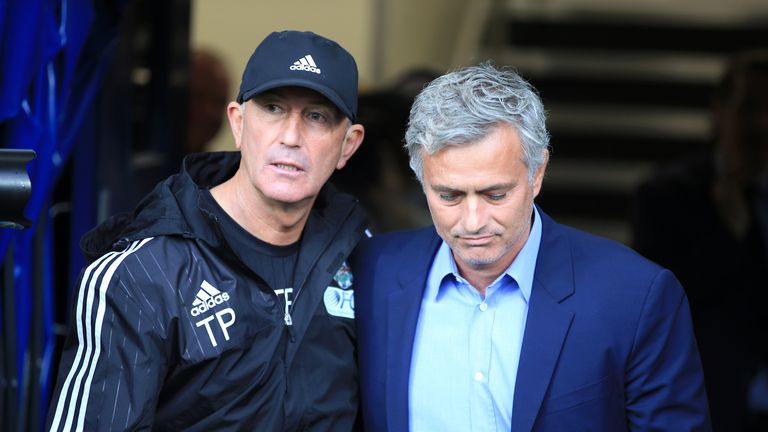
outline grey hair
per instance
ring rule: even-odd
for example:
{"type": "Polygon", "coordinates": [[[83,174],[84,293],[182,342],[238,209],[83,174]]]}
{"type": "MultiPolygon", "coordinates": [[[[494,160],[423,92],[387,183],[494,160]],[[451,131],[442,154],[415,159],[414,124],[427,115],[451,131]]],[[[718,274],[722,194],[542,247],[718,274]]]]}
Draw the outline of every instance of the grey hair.
{"type": "Polygon", "coordinates": [[[549,134],[545,126],[546,115],[543,105],[535,89],[512,69],[507,67],[496,68],[489,61],[476,66],[467,67],[451,72],[432,81],[416,98],[410,112],[408,127],[405,136],[405,145],[410,157],[410,165],[419,181],[423,183],[423,166],[422,151],[433,154],[448,145],[462,145],[478,141],[490,133],[492,128],[503,123],[508,124],[516,129],[522,142],[523,162],[527,166],[529,183],[533,181],[536,171],[546,160],[545,150],[549,150],[549,134]]]}

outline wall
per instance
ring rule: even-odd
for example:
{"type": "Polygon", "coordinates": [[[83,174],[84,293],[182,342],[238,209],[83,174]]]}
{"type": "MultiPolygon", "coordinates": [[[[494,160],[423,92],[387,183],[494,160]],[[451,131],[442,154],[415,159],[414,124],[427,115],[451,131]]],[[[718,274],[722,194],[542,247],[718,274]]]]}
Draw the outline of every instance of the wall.
{"type": "MultiPolygon", "coordinates": [[[[265,1],[241,0],[213,1],[196,0],[192,5],[191,45],[212,47],[220,52],[228,64],[233,85],[232,94],[234,100],[244,66],[256,45],[273,30],[285,29],[310,30],[335,40],[351,52],[358,62],[361,90],[374,88],[388,83],[409,69],[416,67],[428,67],[443,71],[450,67],[453,50],[466,8],[473,4],[467,0],[423,0],[416,2],[408,0],[326,0],[313,2],[302,0],[265,1]]],[[[211,146],[212,150],[231,149],[233,144],[226,124],[211,146]]]]}
{"type": "Polygon", "coordinates": [[[388,1],[382,11],[383,18],[382,29],[382,54],[381,77],[384,82],[391,81],[411,67],[424,67],[436,69],[441,72],[450,67],[454,47],[457,42],[467,10],[485,3],[485,1],[447,0],[434,0],[404,1],[388,1]]]}
{"type": "MultiPolygon", "coordinates": [[[[361,83],[369,82],[371,75],[371,34],[368,30],[371,25],[371,0],[326,0],[314,2],[299,0],[265,1],[243,0],[211,1],[198,0],[193,2],[191,24],[191,46],[205,46],[219,51],[226,62],[230,73],[232,86],[231,92],[233,101],[236,96],[242,72],[248,59],[259,42],[274,30],[292,29],[313,31],[335,40],[351,52],[358,62],[361,83]]],[[[211,145],[211,150],[234,149],[227,122],[211,145]]]]}

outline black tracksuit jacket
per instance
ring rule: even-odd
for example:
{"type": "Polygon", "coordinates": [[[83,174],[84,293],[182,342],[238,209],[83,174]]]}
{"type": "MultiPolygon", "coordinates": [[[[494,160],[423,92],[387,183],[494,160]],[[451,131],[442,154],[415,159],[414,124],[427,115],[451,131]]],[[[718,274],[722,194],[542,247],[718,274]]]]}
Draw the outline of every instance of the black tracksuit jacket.
{"type": "Polygon", "coordinates": [[[132,215],[111,218],[87,234],[80,245],[93,262],[82,271],[75,294],[73,315],[48,416],[48,430],[139,430],[348,431],[356,429],[358,409],[358,376],[355,363],[354,294],[346,259],[365,231],[365,215],[355,199],[326,185],[318,196],[303,233],[296,269],[298,283],[291,298],[292,329],[285,325],[284,296],[278,294],[250,269],[222,237],[219,222],[201,198],[202,190],[220,183],[234,174],[240,162],[239,152],[196,154],[185,158],[182,172],[162,182],[139,205],[132,215]]]}

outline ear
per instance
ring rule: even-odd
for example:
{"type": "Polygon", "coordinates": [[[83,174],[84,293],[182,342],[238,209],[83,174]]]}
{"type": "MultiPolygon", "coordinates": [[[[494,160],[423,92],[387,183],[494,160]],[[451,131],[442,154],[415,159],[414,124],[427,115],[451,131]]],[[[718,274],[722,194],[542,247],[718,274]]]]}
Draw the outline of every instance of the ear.
{"type": "Polygon", "coordinates": [[[544,149],[543,152],[544,160],[535,173],[533,181],[533,197],[537,197],[541,189],[545,172],[548,164],[549,154],[548,150],[544,149]]]}
{"type": "Polygon", "coordinates": [[[243,125],[243,115],[244,105],[241,110],[241,105],[233,101],[228,104],[227,109],[227,115],[236,148],[240,150],[243,125]]]}
{"type": "Polygon", "coordinates": [[[349,159],[361,145],[364,137],[364,127],[360,124],[352,124],[347,130],[343,141],[341,154],[336,166],[336,169],[340,169],[344,167],[349,159]]]}

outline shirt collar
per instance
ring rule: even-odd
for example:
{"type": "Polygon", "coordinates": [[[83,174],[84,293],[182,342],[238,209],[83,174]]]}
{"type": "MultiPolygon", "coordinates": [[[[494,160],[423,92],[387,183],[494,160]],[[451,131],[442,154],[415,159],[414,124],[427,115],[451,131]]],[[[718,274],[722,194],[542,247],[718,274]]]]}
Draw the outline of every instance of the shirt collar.
{"type": "MultiPolygon", "coordinates": [[[[541,240],[542,229],[541,218],[535,205],[533,211],[533,223],[527,240],[523,247],[510,265],[492,285],[498,283],[499,279],[507,275],[517,283],[526,302],[529,302],[537,258],[541,240]]],[[[427,291],[426,295],[435,300],[439,300],[438,296],[448,276],[452,282],[462,279],[448,244],[442,241],[431,267],[427,282],[427,291]]]]}

